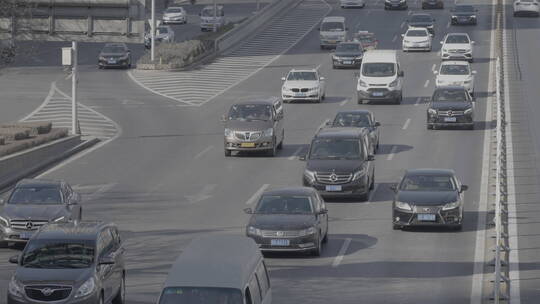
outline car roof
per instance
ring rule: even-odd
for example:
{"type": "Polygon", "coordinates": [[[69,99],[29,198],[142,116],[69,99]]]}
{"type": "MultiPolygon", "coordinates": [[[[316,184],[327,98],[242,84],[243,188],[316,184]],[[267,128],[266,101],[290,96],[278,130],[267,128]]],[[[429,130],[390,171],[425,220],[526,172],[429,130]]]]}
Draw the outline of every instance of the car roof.
{"type": "Polygon", "coordinates": [[[321,128],[315,136],[315,138],[358,138],[362,137],[365,133],[365,128],[343,127],[339,127],[335,128],[329,127],[331,128],[321,128]]]}
{"type": "Polygon", "coordinates": [[[386,62],[397,62],[397,54],[395,50],[369,50],[371,51],[365,53],[362,62],[381,62],[379,61],[386,62]]]}
{"type": "Polygon", "coordinates": [[[267,99],[269,100],[261,99],[253,99],[251,100],[245,100],[239,101],[232,105],[232,106],[245,105],[272,105],[276,102],[275,101],[274,99],[267,99]]]}
{"type": "Polygon", "coordinates": [[[250,238],[243,236],[221,234],[201,237],[194,240],[187,246],[174,263],[163,286],[166,287],[203,287],[234,288],[239,289],[243,288],[249,280],[257,264],[262,260],[262,256],[255,242],[250,238]]]}
{"type": "Polygon", "coordinates": [[[50,223],[40,227],[33,238],[42,239],[54,239],[75,240],[79,239],[84,240],[95,240],[102,229],[109,226],[115,226],[112,224],[100,221],[91,221],[85,220],[83,221],[72,221],[66,222],[50,223]]]}
{"type": "Polygon", "coordinates": [[[60,180],[39,179],[23,179],[17,183],[16,188],[25,188],[44,187],[60,187],[64,182],[60,180]]]}
{"type": "Polygon", "coordinates": [[[373,113],[371,111],[363,109],[355,109],[353,110],[348,110],[340,111],[336,113],[336,116],[340,114],[368,114],[372,115],[373,113]]]}
{"type": "Polygon", "coordinates": [[[308,196],[312,194],[317,191],[313,188],[309,187],[302,187],[298,186],[296,187],[285,187],[267,190],[261,195],[304,195],[308,196]]]}
{"type": "Polygon", "coordinates": [[[345,17],[341,16],[331,16],[329,17],[325,17],[322,22],[343,22],[345,21],[345,17]]]}
{"type": "Polygon", "coordinates": [[[443,65],[470,65],[470,63],[466,61],[460,60],[456,60],[452,61],[444,61],[440,64],[443,65]]]}
{"type": "Polygon", "coordinates": [[[408,169],[405,174],[406,175],[450,175],[454,176],[455,175],[455,171],[451,169],[445,169],[425,168],[419,168],[417,169],[408,169]]]}

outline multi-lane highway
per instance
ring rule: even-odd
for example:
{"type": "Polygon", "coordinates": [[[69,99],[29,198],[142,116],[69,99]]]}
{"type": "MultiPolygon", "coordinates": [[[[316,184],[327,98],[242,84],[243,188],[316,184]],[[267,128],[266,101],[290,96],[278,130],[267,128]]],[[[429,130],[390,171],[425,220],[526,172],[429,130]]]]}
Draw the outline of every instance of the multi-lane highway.
{"type": "MultiPolygon", "coordinates": [[[[210,233],[243,233],[247,218],[242,211],[262,189],[283,185],[300,185],[304,163],[296,157],[305,152],[312,137],[322,123],[340,110],[363,108],[372,110],[381,125],[381,151],[376,156],[376,186],[368,202],[329,201],[330,238],[320,258],[281,254],[267,256],[275,303],[442,303],[470,303],[473,286],[480,289],[482,284],[474,284],[473,274],[479,251],[484,249],[484,227],[486,198],[481,193],[485,158],[484,139],[490,125],[486,114],[489,91],[492,4],[481,1],[474,1],[479,10],[479,24],[475,26],[449,26],[449,9],[455,1],[445,1],[446,9],[429,11],[436,18],[434,51],[427,53],[398,53],[405,74],[404,100],[401,105],[356,105],[354,70],[333,70],[328,51],[320,51],[317,31],[312,29],[287,51],[246,79],[213,98],[193,106],[151,92],[139,86],[122,70],[98,71],[93,65],[81,68],[80,100],[89,107],[104,114],[121,127],[122,132],[118,138],[99,149],[46,173],[43,177],[66,179],[82,192],[86,218],[111,220],[121,227],[127,250],[127,303],[153,303],[156,299],[171,263],[193,237],[210,233]],[[320,104],[285,104],[285,146],[275,159],[257,155],[228,158],[223,157],[223,127],[219,119],[237,99],[251,95],[279,96],[282,77],[293,67],[300,68],[316,67],[327,80],[326,100],[320,104]],[[452,168],[469,187],[466,197],[464,230],[459,232],[436,229],[392,230],[390,184],[397,181],[405,169],[419,167],[452,168]],[[467,32],[476,43],[473,67],[476,72],[476,127],[474,131],[456,130],[427,130],[425,125],[427,101],[434,88],[434,71],[440,63],[439,42],[446,32],[467,32]]],[[[345,16],[350,29],[360,27],[377,35],[380,49],[401,49],[400,34],[406,31],[405,21],[411,12],[420,11],[420,1],[410,1],[409,11],[384,11],[382,1],[369,1],[363,10],[342,10],[336,1],[306,0],[302,4],[318,8],[321,18],[325,15],[345,16]]],[[[6,286],[13,266],[0,262],[0,286],[6,286]]],[[[57,71],[59,90],[69,91],[69,82],[57,71]]],[[[0,260],[5,261],[18,249],[0,249],[0,260]]],[[[18,107],[16,115],[22,115],[32,109],[18,107]]],[[[300,5],[286,14],[299,14],[300,5]]],[[[0,302],[5,300],[4,287],[0,292],[0,302]]],[[[278,35],[267,40],[283,42],[278,35]]]]}

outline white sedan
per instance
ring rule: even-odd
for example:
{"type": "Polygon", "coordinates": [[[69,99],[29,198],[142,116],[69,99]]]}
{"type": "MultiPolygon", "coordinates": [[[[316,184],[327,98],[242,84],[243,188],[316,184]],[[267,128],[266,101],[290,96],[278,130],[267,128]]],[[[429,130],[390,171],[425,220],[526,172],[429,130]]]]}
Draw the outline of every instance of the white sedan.
{"type": "Polygon", "coordinates": [[[163,14],[163,25],[167,24],[178,23],[183,24],[187,23],[187,14],[184,8],[182,7],[168,7],[163,14]]]}
{"type": "Polygon", "coordinates": [[[537,17],[540,15],[539,2],[536,0],[515,0],[513,6],[513,14],[514,16],[525,15],[532,15],[537,17]]]}
{"type": "Polygon", "coordinates": [[[434,71],[434,74],[436,74],[436,87],[451,86],[461,86],[465,88],[469,93],[469,94],[474,95],[474,82],[476,71],[471,71],[471,65],[466,61],[445,61],[441,63],[439,71],[434,71]]]}
{"type": "Polygon", "coordinates": [[[300,70],[292,69],[287,76],[282,78],[283,83],[282,88],[282,98],[283,102],[287,103],[294,100],[304,101],[319,102],[325,98],[325,81],[324,77],[321,77],[316,69],[300,70]]]}
{"type": "Polygon", "coordinates": [[[408,51],[415,50],[431,51],[432,47],[432,36],[426,28],[418,28],[410,27],[405,34],[402,34],[403,41],[402,46],[404,52],[408,51]]]}

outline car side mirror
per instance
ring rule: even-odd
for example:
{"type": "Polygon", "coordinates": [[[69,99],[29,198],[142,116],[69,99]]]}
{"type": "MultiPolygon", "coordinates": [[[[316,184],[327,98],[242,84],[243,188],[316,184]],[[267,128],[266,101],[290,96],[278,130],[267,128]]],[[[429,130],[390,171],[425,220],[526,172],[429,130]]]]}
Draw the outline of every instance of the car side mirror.
{"type": "Polygon", "coordinates": [[[319,77],[320,81],[324,81],[325,79],[325,77],[320,77],[320,79],[319,77]]]}
{"type": "Polygon", "coordinates": [[[247,214],[253,214],[253,212],[251,208],[246,208],[242,210],[247,214]]]}
{"type": "Polygon", "coordinates": [[[433,71],[433,74],[437,75],[438,73],[438,71],[433,71]]]}
{"type": "Polygon", "coordinates": [[[399,71],[398,73],[398,77],[404,77],[404,71],[399,71]]]}
{"type": "Polygon", "coordinates": [[[3,205],[5,202],[6,201],[2,198],[0,198],[0,205],[3,205]]]}
{"type": "Polygon", "coordinates": [[[300,155],[299,158],[299,160],[304,161],[306,161],[307,157],[305,154],[304,155],[300,155]]]}
{"type": "Polygon", "coordinates": [[[457,11],[453,8],[449,10],[451,11],[449,12],[453,12],[457,11]]]}
{"type": "Polygon", "coordinates": [[[475,75],[477,74],[477,71],[473,70],[475,71],[472,71],[472,74],[475,75]]]}
{"type": "Polygon", "coordinates": [[[109,256],[104,256],[99,259],[99,265],[111,265],[115,264],[115,261],[113,257],[109,256]]]}
{"type": "Polygon", "coordinates": [[[322,28],[318,27],[318,31],[321,31],[321,29],[322,28]]]}
{"type": "Polygon", "coordinates": [[[381,123],[377,121],[374,123],[375,128],[376,127],[382,126],[381,125],[381,123]]]}
{"type": "Polygon", "coordinates": [[[319,214],[327,214],[328,212],[328,210],[326,209],[321,209],[319,212],[319,214]]]}
{"type": "Polygon", "coordinates": [[[331,53],[335,53],[335,49],[331,49],[330,51],[331,53]]]}
{"type": "Polygon", "coordinates": [[[81,195],[78,193],[74,192],[72,195],[72,196],[68,202],[68,205],[75,205],[79,203],[81,198],[81,195]]]}
{"type": "Polygon", "coordinates": [[[282,77],[281,80],[284,81],[287,79],[284,77],[282,77]]]}
{"type": "Polygon", "coordinates": [[[397,192],[397,184],[392,184],[388,187],[394,192],[397,192]]]}
{"type": "Polygon", "coordinates": [[[406,34],[401,34],[402,39],[405,35],[406,34]]]}
{"type": "Polygon", "coordinates": [[[360,73],[358,72],[354,72],[354,76],[355,78],[359,78],[360,77],[360,73]]]}
{"type": "Polygon", "coordinates": [[[434,35],[432,34],[428,34],[431,36],[429,37],[434,37],[434,35]]]}
{"type": "Polygon", "coordinates": [[[197,14],[200,16],[202,16],[202,13],[197,14]]]}
{"type": "Polygon", "coordinates": [[[329,121],[326,121],[325,125],[328,126],[332,126],[333,122],[334,121],[327,120],[329,121]]]}
{"type": "Polygon", "coordinates": [[[374,161],[375,160],[375,156],[373,155],[368,155],[367,160],[370,161],[374,161]]]}
{"type": "Polygon", "coordinates": [[[475,44],[475,41],[471,41],[470,44],[473,45],[475,44]]]}
{"type": "Polygon", "coordinates": [[[344,29],[347,31],[350,29],[347,27],[344,29]]]}
{"type": "Polygon", "coordinates": [[[16,256],[11,256],[9,259],[9,263],[16,264],[18,264],[19,260],[19,255],[14,255],[16,256]]]}
{"type": "Polygon", "coordinates": [[[467,191],[468,190],[468,186],[466,185],[462,185],[460,191],[461,192],[467,191]]]}
{"type": "Polygon", "coordinates": [[[440,41],[440,44],[443,45],[445,43],[442,41],[440,41]]]}

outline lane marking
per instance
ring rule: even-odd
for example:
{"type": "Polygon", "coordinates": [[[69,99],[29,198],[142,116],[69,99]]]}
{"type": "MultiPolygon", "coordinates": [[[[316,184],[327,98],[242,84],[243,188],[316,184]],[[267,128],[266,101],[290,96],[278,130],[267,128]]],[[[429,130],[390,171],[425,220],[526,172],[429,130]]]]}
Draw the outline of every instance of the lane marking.
{"type": "Polygon", "coordinates": [[[89,195],[86,200],[90,201],[91,200],[96,200],[101,197],[103,196],[103,194],[107,192],[117,185],[119,183],[108,183],[110,184],[106,184],[101,187],[96,191],[89,195]]]}
{"type": "Polygon", "coordinates": [[[397,146],[394,145],[391,150],[390,154],[387,156],[387,160],[392,160],[394,157],[395,153],[397,149],[397,146]]]}
{"type": "Polygon", "coordinates": [[[427,81],[426,79],[426,82],[424,84],[424,88],[427,88],[430,82],[429,78],[427,81]]]}
{"type": "Polygon", "coordinates": [[[414,106],[418,106],[419,105],[421,101],[421,97],[418,97],[416,100],[415,104],[414,105],[414,106]]]}
{"type": "Polygon", "coordinates": [[[301,151],[302,151],[303,147],[299,147],[289,158],[288,156],[288,160],[295,160],[298,156],[301,151]]]}
{"type": "Polygon", "coordinates": [[[326,125],[330,120],[331,119],[327,119],[323,121],[319,126],[317,130],[319,130],[325,127],[326,125]]]}
{"type": "Polygon", "coordinates": [[[448,22],[446,27],[449,28],[450,28],[451,23],[449,22],[451,21],[448,22]]]}
{"type": "Polygon", "coordinates": [[[411,15],[412,14],[412,10],[409,10],[408,13],[408,15],[411,15]]]}
{"type": "Polygon", "coordinates": [[[367,203],[369,204],[373,199],[379,188],[379,186],[382,184],[376,184],[374,189],[371,192],[367,203]]]}
{"type": "Polygon", "coordinates": [[[404,124],[402,128],[402,130],[406,130],[408,127],[411,121],[411,120],[409,117],[404,124]]]}
{"type": "Polygon", "coordinates": [[[271,184],[263,184],[248,200],[245,204],[248,205],[250,205],[254,203],[258,198],[270,185],[271,184]]]}
{"type": "Polygon", "coordinates": [[[397,39],[397,35],[394,35],[393,39],[392,37],[392,42],[395,42],[397,39]]]}
{"type": "Polygon", "coordinates": [[[194,156],[194,159],[198,159],[204,155],[206,153],[213,149],[214,147],[215,146],[211,145],[209,146],[194,156]]]}
{"type": "Polygon", "coordinates": [[[346,238],[343,243],[342,246],[339,251],[338,255],[334,260],[332,264],[332,267],[338,267],[342,261],[345,255],[350,244],[352,239],[350,238],[346,238]]]}
{"type": "Polygon", "coordinates": [[[432,66],[432,71],[435,71],[436,70],[436,66],[435,62],[432,66]]]}
{"type": "Polygon", "coordinates": [[[71,73],[69,74],[63,79],[67,80],[71,79],[71,78],[73,74],[71,73]]]}
{"type": "Polygon", "coordinates": [[[346,104],[350,101],[350,98],[348,98],[346,99],[341,102],[340,101],[340,106],[344,106],[346,104]]]}
{"type": "Polygon", "coordinates": [[[400,27],[403,28],[405,25],[405,21],[401,23],[400,27]]]}
{"type": "Polygon", "coordinates": [[[322,64],[322,63],[318,65],[316,65],[318,66],[314,69],[319,70],[322,64]]]}

